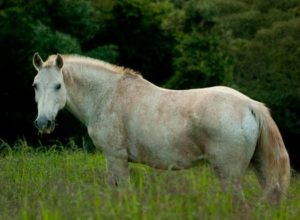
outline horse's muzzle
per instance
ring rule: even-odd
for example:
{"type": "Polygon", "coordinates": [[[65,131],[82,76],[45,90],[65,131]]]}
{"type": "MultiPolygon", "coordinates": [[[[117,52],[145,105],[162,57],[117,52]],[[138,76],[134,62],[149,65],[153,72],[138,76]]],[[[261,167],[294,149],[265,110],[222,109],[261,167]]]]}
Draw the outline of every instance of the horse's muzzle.
{"type": "Polygon", "coordinates": [[[50,120],[45,116],[41,116],[37,118],[34,122],[35,127],[39,130],[40,133],[45,134],[49,134],[53,131],[55,127],[55,123],[54,120],[50,120]]]}

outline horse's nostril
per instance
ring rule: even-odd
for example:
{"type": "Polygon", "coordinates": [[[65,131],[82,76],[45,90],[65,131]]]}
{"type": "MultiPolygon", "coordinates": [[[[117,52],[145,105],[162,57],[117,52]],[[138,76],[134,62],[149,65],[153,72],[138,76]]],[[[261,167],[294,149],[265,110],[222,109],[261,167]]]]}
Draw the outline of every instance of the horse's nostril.
{"type": "Polygon", "coordinates": [[[40,130],[44,129],[51,128],[52,124],[52,121],[48,119],[46,118],[48,117],[42,116],[41,116],[34,121],[34,125],[40,130]]]}

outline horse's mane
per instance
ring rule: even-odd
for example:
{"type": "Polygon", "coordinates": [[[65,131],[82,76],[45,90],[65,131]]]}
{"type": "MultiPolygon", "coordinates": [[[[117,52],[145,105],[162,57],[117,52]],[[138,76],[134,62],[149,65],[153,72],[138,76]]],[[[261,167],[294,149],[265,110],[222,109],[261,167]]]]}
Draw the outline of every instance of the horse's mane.
{"type": "MultiPolygon", "coordinates": [[[[78,55],[69,54],[60,55],[63,57],[65,63],[67,64],[74,63],[78,64],[82,66],[93,66],[101,68],[103,68],[112,72],[120,74],[128,74],[135,77],[142,77],[141,74],[129,68],[127,68],[120,66],[114,65],[104,61],[88,57],[86,57],[78,55]]],[[[56,58],[56,55],[50,55],[47,60],[46,60],[44,65],[47,66],[51,66],[53,65],[56,58]]]]}

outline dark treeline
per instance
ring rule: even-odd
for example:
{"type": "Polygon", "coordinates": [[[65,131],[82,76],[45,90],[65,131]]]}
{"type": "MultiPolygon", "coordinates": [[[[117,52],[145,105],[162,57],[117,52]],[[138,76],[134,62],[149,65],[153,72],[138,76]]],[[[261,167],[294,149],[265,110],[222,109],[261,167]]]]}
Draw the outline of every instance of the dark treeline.
{"type": "MultiPolygon", "coordinates": [[[[0,112],[1,133],[0,138],[11,143],[22,137],[35,145],[44,138],[38,136],[33,124],[36,114],[33,90],[31,86],[35,71],[32,66],[32,56],[37,50],[45,60],[49,54],[64,53],[76,53],[100,59],[137,70],[148,80],[163,87],[177,89],[184,89],[217,85],[226,85],[237,89],[251,97],[267,104],[282,133],[291,156],[293,168],[300,168],[300,152],[297,142],[300,132],[300,4],[298,0],[279,1],[275,0],[43,0],[1,0],[0,5],[0,22],[1,108],[0,112]]],[[[71,116],[63,111],[57,119],[59,125],[54,133],[46,139],[66,141],[72,136],[80,140],[86,130],[71,116]]]]}

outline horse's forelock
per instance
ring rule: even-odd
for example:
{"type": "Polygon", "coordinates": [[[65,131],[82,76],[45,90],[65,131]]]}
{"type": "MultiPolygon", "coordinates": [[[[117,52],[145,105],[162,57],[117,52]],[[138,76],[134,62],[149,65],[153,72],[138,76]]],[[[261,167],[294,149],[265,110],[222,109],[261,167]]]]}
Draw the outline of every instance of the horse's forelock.
{"type": "Polygon", "coordinates": [[[56,55],[52,55],[48,57],[48,58],[44,63],[43,67],[47,68],[51,67],[55,65],[55,61],[56,55]]]}

